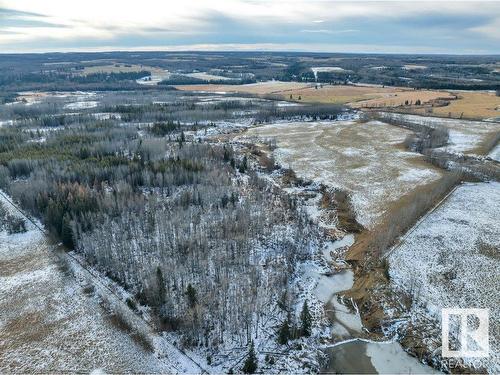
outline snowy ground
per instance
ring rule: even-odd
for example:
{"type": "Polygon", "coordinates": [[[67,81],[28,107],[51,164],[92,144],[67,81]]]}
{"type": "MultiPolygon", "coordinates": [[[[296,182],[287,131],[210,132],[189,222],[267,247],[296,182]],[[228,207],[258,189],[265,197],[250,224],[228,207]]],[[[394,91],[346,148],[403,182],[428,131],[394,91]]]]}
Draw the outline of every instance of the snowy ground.
{"type": "Polygon", "coordinates": [[[278,148],[274,151],[277,161],[284,167],[291,167],[298,176],[334,187],[346,190],[352,193],[352,201],[357,214],[358,221],[369,228],[373,227],[382,216],[390,203],[394,202],[420,184],[426,184],[441,177],[441,171],[423,162],[422,156],[404,150],[399,146],[410,131],[378,122],[360,123],[353,121],[326,121],[324,122],[302,122],[280,123],[249,129],[244,137],[276,138],[278,148]]]}
{"type": "MultiPolygon", "coordinates": [[[[90,372],[98,369],[107,372],[158,372],[167,373],[178,372],[166,358],[160,359],[119,327],[114,319],[100,306],[97,298],[91,294],[84,292],[82,287],[73,277],[69,276],[53,252],[53,247],[44,235],[27,221],[27,233],[9,235],[4,231],[0,233],[0,373],[50,372],[54,373],[69,372],[90,372]]],[[[1,198],[0,202],[13,214],[19,215],[1,198]]]]}
{"type": "Polygon", "coordinates": [[[489,153],[489,157],[493,158],[492,159],[500,162],[500,144],[499,144],[489,153]]]}
{"type": "Polygon", "coordinates": [[[69,104],[65,105],[65,108],[73,110],[86,109],[93,108],[97,107],[98,103],[97,101],[79,101],[72,103],[67,103],[69,104]]]}
{"type": "Polygon", "coordinates": [[[415,316],[424,313],[439,321],[442,308],[449,307],[476,308],[490,308],[490,357],[485,359],[483,365],[487,367],[490,373],[500,373],[500,313],[498,301],[498,287],[500,283],[500,223],[498,215],[500,211],[500,183],[489,183],[465,184],[458,187],[445,202],[411,230],[400,246],[394,249],[389,257],[391,281],[397,286],[414,296],[414,308],[412,312],[415,316]]]}
{"type": "Polygon", "coordinates": [[[230,80],[232,79],[224,76],[222,76],[216,75],[205,72],[195,72],[197,73],[192,73],[184,74],[184,76],[195,78],[208,81],[217,81],[226,80],[230,80]]]}
{"type": "Polygon", "coordinates": [[[422,124],[434,127],[445,126],[449,131],[449,144],[442,148],[449,152],[460,153],[476,153],[481,146],[483,142],[487,142],[489,138],[493,136],[495,132],[500,132],[500,123],[493,122],[475,121],[442,118],[413,115],[388,113],[383,114],[392,118],[400,118],[406,121],[422,124]]]}

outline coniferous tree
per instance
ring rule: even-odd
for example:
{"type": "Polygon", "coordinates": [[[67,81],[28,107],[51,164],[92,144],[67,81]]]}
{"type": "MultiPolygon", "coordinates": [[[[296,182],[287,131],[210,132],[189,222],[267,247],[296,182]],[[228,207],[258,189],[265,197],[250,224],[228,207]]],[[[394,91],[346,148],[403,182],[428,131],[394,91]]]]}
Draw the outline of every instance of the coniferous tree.
{"type": "Polygon", "coordinates": [[[278,343],[282,345],[286,344],[289,341],[290,337],[290,318],[288,315],[287,317],[283,322],[278,331],[278,343]]]}
{"type": "Polygon", "coordinates": [[[312,317],[309,311],[309,308],[306,300],[304,302],[302,310],[300,317],[301,319],[301,332],[303,336],[311,336],[312,317]]]}
{"type": "Polygon", "coordinates": [[[254,343],[252,339],[250,346],[248,355],[246,360],[243,366],[242,371],[247,374],[254,374],[257,369],[258,365],[256,356],[254,348],[254,343]]]}
{"type": "Polygon", "coordinates": [[[160,267],[157,267],[157,278],[158,288],[159,304],[162,305],[165,303],[166,291],[165,287],[165,283],[162,271],[161,271],[160,267]]]}
{"type": "Polygon", "coordinates": [[[74,248],[73,233],[72,235],[71,221],[68,213],[65,213],[63,217],[61,228],[61,238],[63,243],[67,248],[72,249],[74,248]]]}
{"type": "Polygon", "coordinates": [[[243,160],[239,167],[239,172],[241,173],[245,173],[246,169],[247,171],[247,166],[248,162],[247,161],[247,157],[245,156],[244,155],[243,160]]]}
{"type": "Polygon", "coordinates": [[[197,302],[196,290],[195,289],[190,283],[187,288],[186,294],[188,301],[189,306],[190,308],[194,308],[197,302]]]}

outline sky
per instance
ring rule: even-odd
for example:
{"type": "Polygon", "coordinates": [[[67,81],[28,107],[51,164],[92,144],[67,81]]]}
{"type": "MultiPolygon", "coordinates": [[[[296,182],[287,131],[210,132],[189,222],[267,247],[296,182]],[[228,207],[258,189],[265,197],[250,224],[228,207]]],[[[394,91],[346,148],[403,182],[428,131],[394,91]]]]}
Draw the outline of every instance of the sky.
{"type": "Polygon", "coordinates": [[[104,0],[0,0],[0,53],[70,51],[145,50],[255,50],[337,52],[486,54],[500,54],[500,1],[351,1],[321,0],[104,0]]]}

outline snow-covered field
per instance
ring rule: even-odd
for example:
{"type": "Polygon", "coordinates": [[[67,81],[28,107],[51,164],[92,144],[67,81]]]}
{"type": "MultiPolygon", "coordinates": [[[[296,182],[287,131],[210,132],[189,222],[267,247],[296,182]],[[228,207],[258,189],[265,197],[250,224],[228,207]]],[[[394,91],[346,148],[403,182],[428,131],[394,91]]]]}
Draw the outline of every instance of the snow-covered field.
{"type": "Polygon", "coordinates": [[[449,152],[460,153],[473,153],[478,152],[484,142],[487,142],[490,137],[494,136],[495,133],[500,131],[500,123],[481,121],[474,121],[423,116],[402,114],[384,113],[384,115],[389,117],[426,125],[433,127],[445,126],[449,131],[449,145],[442,147],[449,152]]]}
{"type": "Polygon", "coordinates": [[[379,122],[360,123],[353,121],[327,121],[323,122],[304,122],[278,123],[249,129],[245,136],[276,139],[278,147],[274,152],[277,160],[283,167],[291,167],[298,176],[331,186],[350,191],[352,195],[352,201],[357,214],[358,221],[366,227],[373,227],[386,211],[388,204],[395,201],[419,185],[428,183],[437,179],[442,175],[440,171],[424,163],[420,155],[405,151],[399,146],[410,131],[379,122]]]}
{"type": "MultiPolygon", "coordinates": [[[[54,253],[50,241],[31,223],[27,222],[27,232],[9,235],[5,230],[0,232],[0,373],[21,373],[36,372],[41,373],[88,372],[99,370],[106,372],[160,372],[167,373],[178,372],[165,357],[161,359],[116,325],[115,321],[99,304],[97,297],[83,291],[82,287],[73,277],[68,275],[54,253]]],[[[0,203],[14,215],[19,215],[2,197],[0,203]]]]}
{"type": "Polygon", "coordinates": [[[428,314],[439,321],[442,308],[452,307],[473,308],[490,308],[490,357],[481,360],[491,374],[500,372],[500,315],[498,295],[498,287],[500,283],[500,222],[499,218],[500,206],[500,183],[490,183],[468,183],[460,186],[448,197],[446,201],[411,230],[400,246],[394,249],[389,257],[391,282],[415,297],[413,315],[428,314]]]}

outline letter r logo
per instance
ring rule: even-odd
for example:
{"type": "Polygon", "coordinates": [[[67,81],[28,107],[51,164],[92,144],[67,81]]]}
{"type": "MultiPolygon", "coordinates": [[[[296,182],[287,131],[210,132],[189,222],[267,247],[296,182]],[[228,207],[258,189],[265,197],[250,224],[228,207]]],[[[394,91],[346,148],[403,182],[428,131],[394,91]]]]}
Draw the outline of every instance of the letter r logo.
{"type": "Polygon", "coordinates": [[[442,355],[444,358],[449,357],[459,358],[470,357],[487,357],[489,354],[489,310],[477,308],[464,309],[460,308],[446,308],[442,310],[442,355]],[[458,342],[460,349],[450,349],[450,337],[458,342]]]}

